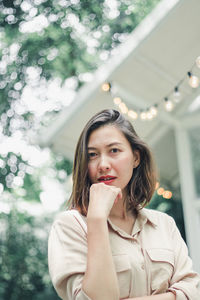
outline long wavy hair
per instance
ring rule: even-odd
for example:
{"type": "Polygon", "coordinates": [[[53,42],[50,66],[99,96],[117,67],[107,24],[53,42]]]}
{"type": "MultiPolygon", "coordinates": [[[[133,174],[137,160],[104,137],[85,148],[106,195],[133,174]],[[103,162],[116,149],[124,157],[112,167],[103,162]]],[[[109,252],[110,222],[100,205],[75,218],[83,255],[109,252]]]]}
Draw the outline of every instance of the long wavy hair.
{"type": "Polygon", "coordinates": [[[88,122],[84,128],[79,138],[76,149],[73,167],[73,186],[71,195],[68,203],[70,209],[77,208],[82,215],[87,215],[87,213],[89,202],[89,193],[91,182],[88,173],[88,152],[87,150],[89,138],[93,131],[105,125],[112,125],[119,129],[122,132],[129,142],[133,151],[138,150],[140,154],[140,162],[137,168],[135,168],[127,187],[128,202],[126,205],[128,209],[134,212],[143,207],[149,203],[155,190],[156,178],[156,174],[155,167],[150,149],[140,138],[135,131],[132,125],[118,110],[108,109],[100,112],[93,116],[88,122]]]}

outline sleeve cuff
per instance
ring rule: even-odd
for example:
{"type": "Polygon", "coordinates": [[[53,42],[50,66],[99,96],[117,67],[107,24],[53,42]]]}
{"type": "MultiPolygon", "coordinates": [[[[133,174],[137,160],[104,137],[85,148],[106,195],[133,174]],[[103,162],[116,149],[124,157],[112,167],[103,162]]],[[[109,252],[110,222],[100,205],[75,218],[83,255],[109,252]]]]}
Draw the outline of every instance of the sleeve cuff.
{"type": "Polygon", "coordinates": [[[171,292],[176,296],[176,300],[188,300],[188,297],[180,290],[171,288],[167,290],[169,291],[167,292],[171,292]]]}
{"type": "Polygon", "coordinates": [[[85,292],[81,289],[76,298],[76,300],[93,300],[87,296],[85,292]]]}

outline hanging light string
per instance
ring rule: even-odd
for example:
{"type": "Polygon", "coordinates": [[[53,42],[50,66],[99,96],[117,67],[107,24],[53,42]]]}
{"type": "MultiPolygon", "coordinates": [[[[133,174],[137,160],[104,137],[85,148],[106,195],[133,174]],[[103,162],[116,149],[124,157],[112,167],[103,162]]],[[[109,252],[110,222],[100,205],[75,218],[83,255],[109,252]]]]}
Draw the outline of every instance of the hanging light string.
{"type": "Polygon", "coordinates": [[[158,195],[161,196],[166,199],[171,199],[173,195],[173,193],[169,190],[165,190],[165,187],[164,189],[161,185],[160,187],[160,182],[156,182],[156,185],[155,190],[158,195]]]}
{"type": "Polygon", "coordinates": [[[115,93],[113,87],[113,83],[109,82],[104,82],[101,87],[104,92],[108,92],[112,95],[114,104],[118,107],[123,114],[127,114],[131,119],[135,120],[139,118],[142,120],[150,120],[154,119],[157,115],[158,113],[158,109],[161,104],[164,104],[164,107],[167,112],[171,112],[174,108],[174,107],[180,103],[182,99],[182,95],[180,91],[180,87],[181,87],[187,78],[188,82],[188,83],[191,88],[195,89],[199,87],[200,83],[200,81],[196,74],[195,76],[194,73],[194,68],[196,67],[200,68],[200,56],[198,56],[195,62],[187,73],[164,98],[160,101],[150,106],[145,109],[137,110],[129,109],[125,103],[120,96],[115,93]]]}

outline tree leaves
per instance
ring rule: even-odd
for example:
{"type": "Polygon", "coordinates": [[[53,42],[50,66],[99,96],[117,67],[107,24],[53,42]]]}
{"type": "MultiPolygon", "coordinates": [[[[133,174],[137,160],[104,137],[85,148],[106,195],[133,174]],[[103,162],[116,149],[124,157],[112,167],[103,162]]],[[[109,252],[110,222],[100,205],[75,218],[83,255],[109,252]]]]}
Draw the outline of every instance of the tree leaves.
{"type": "Polygon", "coordinates": [[[49,220],[37,220],[24,213],[21,213],[13,207],[10,212],[10,214],[0,214],[1,223],[3,226],[4,232],[0,236],[1,269],[0,278],[0,298],[6,300],[31,299],[29,300],[50,299],[58,299],[50,284],[50,279],[47,273],[48,268],[47,261],[47,234],[49,227],[49,220]],[[40,237],[41,227],[43,232],[44,237],[40,237]]]}
{"type": "MultiPolygon", "coordinates": [[[[48,80],[54,77],[60,77],[63,81],[72,76],[77,76],[81,73],[91,71],[97,68],[101,61],[99,56],[102,49],[109,51],[118,44],[120,43],[120,35],[130,33],[141,20],[152,8],[160,0],[142,1],[134,1],[134,3],[127,1],[116,1],[116,8],[119,12],[119,16],[113,18],[108,15],[113,10],[106,1],[76,1],[72,2],[66,1],[22,1],[16,0],[14,1],[1,1],[1,39],[3,46],[3,50],[0,57],[6,66],[6,72],[0,69],[0,81],[7,83],[6,86],[1,88],[0,101],[2,107],[0,111],[5,112],[10,108],[11,102],[19,99],[27,82],[26,70],[27,66],[35,66],[41,68],[40,78],[44,77],[48,80]],[[19,50],[16,54],[16,58],[13,60],[9,49],[13,43],[19,45],[19,50]],[[8,92],[15,91],[16,80],[22,85],[18,94],[15,93],[15,97],[10,96],[8,92]],[[88,51],[88,41],[93,38],[97,46],[92,47],[93,54],[88,51]],[[94,38],[93,33],[97,31],[101,34],[101,38],[94,38]],[[15,80],[11,79],[12,73],[18,74],[15,80]],[[52,52],[57,50],[57,54],[53,57],[52,52]],[[118,37],[113,38],[117,33],[118,37]],[[4,51],[8,51],[7,55],[4,51]]],[[[10,123],[8,122],[2,126],[7,127],[6,132],[9,132],[10,123]]]]}

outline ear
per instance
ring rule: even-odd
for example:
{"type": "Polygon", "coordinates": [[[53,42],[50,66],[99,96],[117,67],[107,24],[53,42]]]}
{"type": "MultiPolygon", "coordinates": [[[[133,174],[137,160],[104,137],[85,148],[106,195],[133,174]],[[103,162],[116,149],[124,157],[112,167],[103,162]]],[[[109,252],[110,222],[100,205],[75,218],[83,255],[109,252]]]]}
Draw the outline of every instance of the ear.
{"type": "Polygon", "coordinates": [[[133,165],[134,168],[137,168],[140,163],[140,154],[139,150],[134,150],[133,155],[134,162],[133,165]]]}

